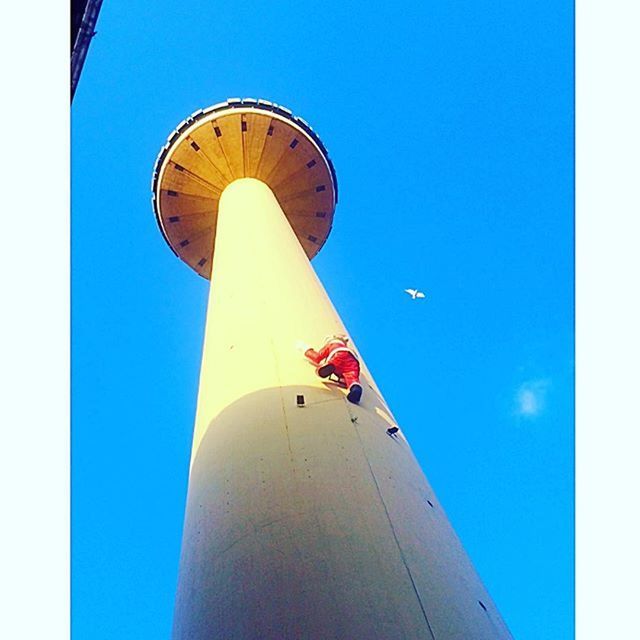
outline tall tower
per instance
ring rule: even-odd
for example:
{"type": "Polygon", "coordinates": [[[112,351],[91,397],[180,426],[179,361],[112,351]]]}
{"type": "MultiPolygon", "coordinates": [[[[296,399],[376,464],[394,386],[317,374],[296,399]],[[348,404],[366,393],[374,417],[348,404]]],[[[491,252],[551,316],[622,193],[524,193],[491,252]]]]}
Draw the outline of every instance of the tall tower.
{"type": "Polygon", "coordinates": [[[348,402],[344,390],[319,378],[296,346],[300,341],[317,347],[327,334],[347,332],[310,263],[330,233],[337,196],[335,172],[324,145],[306,122],[273,103],[245,99],[228,101],[197,112],[178,126],[159,155],[153,175],[153,204],[159,227],[172,250],[201,276],[211,279],[174,620],[173,640],[375,640],[491,640],[512,638],[471,564],[401,432],[392,438],[386,431],[395,421],[365,365],[361,377],[364,392],[359,406],[348,402]]]}

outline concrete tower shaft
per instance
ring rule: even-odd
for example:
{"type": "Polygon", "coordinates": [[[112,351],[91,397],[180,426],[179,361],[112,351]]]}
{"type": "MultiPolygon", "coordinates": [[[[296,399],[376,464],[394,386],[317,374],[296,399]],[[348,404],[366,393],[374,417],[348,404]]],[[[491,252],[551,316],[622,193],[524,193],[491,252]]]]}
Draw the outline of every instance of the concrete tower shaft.
{"type": "MultiPolygon", "coordinates": [[[[359,405],[348,403],[344,390],[320,379],[297,347],[299,341],[317,346],[328,333],[347,332],[310,264],[308,247],[300,242],[294,219],[267,180],[241,177],[228,182],[217,199],[209,299],[174,621],[174,640],[357,639],[501,640],[511,637],[470,562],[402,434],[392,439],[385,430],[396,423],[365,365],[361,377],[364,393],[359,405]]],[[[162,186],[162,172],[155,183],[162,186]]]]}

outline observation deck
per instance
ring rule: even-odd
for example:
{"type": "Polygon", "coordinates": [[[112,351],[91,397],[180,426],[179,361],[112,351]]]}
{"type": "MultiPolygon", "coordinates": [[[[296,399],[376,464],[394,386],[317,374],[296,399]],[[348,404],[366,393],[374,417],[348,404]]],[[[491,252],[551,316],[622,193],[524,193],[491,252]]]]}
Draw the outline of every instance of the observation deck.
{"type": "Polygon", "coordinates": [[[249,177],[261,180],[272,190],[309,259],[313,258],[324,244],[331,230],[337,198],[337,184],[334,167],[321,140],[309,125],[286,108],[264,100],[244,99],[229,100],[195,112],[178,126],[159,153],[152,177],[153,207],[160,230],[173,252],[204,278],[211,279],[219,199],[224,189],[234,180],[249,177]]]}

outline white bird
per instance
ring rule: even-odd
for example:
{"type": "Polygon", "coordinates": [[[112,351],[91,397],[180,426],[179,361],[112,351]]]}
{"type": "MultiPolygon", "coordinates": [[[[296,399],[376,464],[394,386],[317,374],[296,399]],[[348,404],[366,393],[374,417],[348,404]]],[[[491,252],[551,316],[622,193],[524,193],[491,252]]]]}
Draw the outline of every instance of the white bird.
{"type": "Polygon", "coordinates": [[[409,294],[412,298],[412,299],[421,298],[425,298],[425,293],[421,292],[416,289],[405,289],[404,291],[409,294]]]}

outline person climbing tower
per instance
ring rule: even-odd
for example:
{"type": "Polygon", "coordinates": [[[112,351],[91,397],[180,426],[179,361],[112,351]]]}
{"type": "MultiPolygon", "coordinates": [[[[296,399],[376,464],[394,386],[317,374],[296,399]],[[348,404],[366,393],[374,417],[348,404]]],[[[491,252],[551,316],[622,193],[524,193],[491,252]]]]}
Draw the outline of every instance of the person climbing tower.
{"type": "Polygon", "coordinates": [[[359,382],[360,366],[357,356],[347,345],[349,338],[341,334],[326,337],[322,348],[318,351],[308,347],[304,352],[305,357],[317,367],[316,372],[322,378],[327,378],[333,374],[348,389],[347,400],[358,405],[362,395],[362,387],[359,382]]]}

